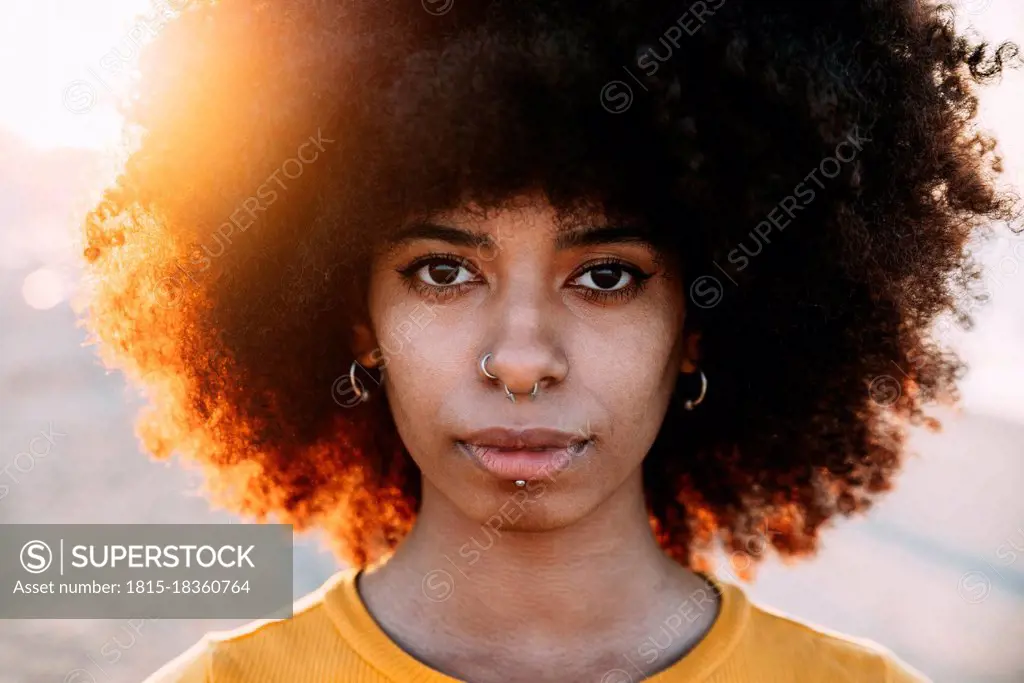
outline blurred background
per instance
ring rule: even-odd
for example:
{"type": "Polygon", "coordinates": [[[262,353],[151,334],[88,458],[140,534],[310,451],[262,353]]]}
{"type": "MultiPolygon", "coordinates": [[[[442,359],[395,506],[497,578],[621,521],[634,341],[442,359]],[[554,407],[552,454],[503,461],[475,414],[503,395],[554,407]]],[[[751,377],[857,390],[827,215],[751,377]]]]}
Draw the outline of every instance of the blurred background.
{"type": "MultiPolygon", "coordinates": [[[[199,476],[172,463],[157,463],[141,454],[132,428],[139,397],[98,363],[69,305],[79,277],[77,223],[117,167],[121,123],[113,105],[130,84],[139,47],[174,14],[181,0],[7,0],[0,28],[0,469],[0,525],[22,523],[202,523],[238,521],[210,509],[199,493],[199,476]],[[17,456],[39,435],[47,435],[48,452],[17,456]]],[[[826,536],[822,553],[813,561],[791,566],[769,561],[748,590],[754,599],[824,627],[879,641],[938,682],[1024,682],[1024,474],[1024,239],[996,225],[992,237],[975,249],[985,268],[985,301],[972,303],[976,326],[969,332],[948,324],[938,331],[969,363],[960,409],[935,412],[945,423],[942,434],[914,433],[911,456],[893,492],[866,518],[843,522],[826,536]]],[[[235,626],[243,621],[0,620],[0,682],[72,681],[137,682],[195,642],[206,631],[235,626]]],[[[1024,188],[1024,72],[1014,72],[982,94],[982,125],[999,137],[1007,164],[1004,181],[1024,188]]],[[[1016,0],[965,0],[957,3],[960,23],[997,42],[1008,38],[1024,44],[1024,4],[1016,0]]],[[[339,567],[314,536],[298,537],[294,558],[296,597],[316,588],[339,567]]]]}

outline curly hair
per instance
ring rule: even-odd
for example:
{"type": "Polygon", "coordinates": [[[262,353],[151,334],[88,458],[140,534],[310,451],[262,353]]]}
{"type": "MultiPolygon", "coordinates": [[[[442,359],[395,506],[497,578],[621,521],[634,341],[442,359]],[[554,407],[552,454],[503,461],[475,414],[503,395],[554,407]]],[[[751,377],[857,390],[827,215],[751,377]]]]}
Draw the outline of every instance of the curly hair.
{"type": "Polygon", "coordinates": [[[564,216],[586,205],[645,227],[656,245],[678,255],[690,301],[685,332],[700,332],[701,368],[713,381],[699,412],[682,409],[694,380],[685,374],[642,469],[652,526],[665,552],[688,567],[705,566],[718,546],[756,564],[766,543],[784,558],[812,554],[829,519],[862,511],[891,486],[902,460],[906,425],[936,422],[923,410],[928,402],[954,399],[962,362],[929,335],[930,325],[943,314],[964,315],[957,304],[978,274],[964,244],[990,221],[1014,217],[1011,198],[995,184],[1001,168],[994,140],[976,129],[976,84],[995,79],[1018,55],[1011,42],[993,48],[957,33],[951,8],[920,0],[642,2],[638,0],[395,1],[315,0],[192,0],[143,53],[141,88],[125,114],[141,134],[119,178],[85,220],[85,256],[91,283],[83,315],[106,360],[146,388],[151,403],[138,422],[144,448],[160,459],[178,452],[207,469],[210,498],[242,514],[325,530],[340,558],[359,566],[382,556],[410,530],[420,503],[420,473],[399,438],[385,401],[342,406],[334,389],[352,364],[351,326],[367,316],[367,287],[373,250],[407,218],[465,205],[497,206],[525,192],[540,192],[564,216]]]}

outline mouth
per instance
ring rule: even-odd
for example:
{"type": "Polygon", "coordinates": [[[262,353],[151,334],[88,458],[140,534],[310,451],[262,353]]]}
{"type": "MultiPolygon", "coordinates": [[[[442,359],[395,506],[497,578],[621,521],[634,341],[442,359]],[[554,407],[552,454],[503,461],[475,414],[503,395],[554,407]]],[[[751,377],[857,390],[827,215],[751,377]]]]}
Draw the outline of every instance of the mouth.
{"type": "Polygon", "coordinates": [[[492,428],[476,432],[456,442],[457,446],[478,465],[499,479],[528,481],[542,477],[550,478],[571,467],[586,453],[593,441],[593,437],[546,429],[519,429],[492,428]]]}

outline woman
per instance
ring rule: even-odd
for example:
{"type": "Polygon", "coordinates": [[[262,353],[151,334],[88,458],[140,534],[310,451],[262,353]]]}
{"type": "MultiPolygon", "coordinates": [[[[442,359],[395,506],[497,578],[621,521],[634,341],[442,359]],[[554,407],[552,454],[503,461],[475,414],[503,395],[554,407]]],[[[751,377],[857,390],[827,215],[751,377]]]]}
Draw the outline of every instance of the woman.
{"type": "Polygon", "coordinates": [[[1013,48],[973,45],[955,32],[949,12],[924,0],[803,2],[467,1],[451,3],[223,0],[191,3],[143,55],[141,91],[128,114],[143,134],[122,175],[88,219],[86,257],[95,280],[87,317],[108,361],[143,381],[153,402],[142,423],[145,446],[159,458],[178,451],[206,466],[215,500],[252,516],[326,530],[349,566],[298,606],[294,617],[209,636],[150,681],[469,681],[732,682],[910,681],[924,678],[882,646],[824,631],[750,603],[740,586],[716,578],[709,557],[719,547],[740,570],[768,556],[809,556],[830,519],[861,512],[891,485],[901,465],[903,427],[926,419],[925,403],[954,396],[959,362],[927,336],[930,322],[950,312],[971,271],[962,247],[979,224],[1012,216],[1010,202],[992,183],[999,166],[992,142],[973,131],[974,84],[996,77],[1013,48]]]}

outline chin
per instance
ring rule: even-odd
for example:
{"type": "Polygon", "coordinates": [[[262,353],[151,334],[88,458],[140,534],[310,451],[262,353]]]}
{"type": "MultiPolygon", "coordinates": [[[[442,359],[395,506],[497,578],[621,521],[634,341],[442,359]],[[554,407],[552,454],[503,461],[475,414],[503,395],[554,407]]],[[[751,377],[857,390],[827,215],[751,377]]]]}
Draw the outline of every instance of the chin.
{"type": "Polygon", "coordinates": [[[493,480],[482,482],[475,480],[442,487],[454,504],[464,515],[483,526],[496,530],[510,530],[530,532],[552,531],[571,525],[583,518],[599,505],[603,498],[599,493],[601,488],[585,481],[582,476],[564,476],[560,479],[537,479],[528,481],[525,487],[517,488],[507,482],[493,480]]]}

